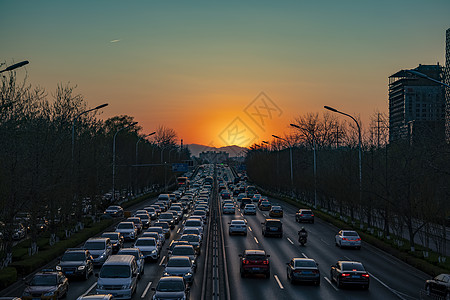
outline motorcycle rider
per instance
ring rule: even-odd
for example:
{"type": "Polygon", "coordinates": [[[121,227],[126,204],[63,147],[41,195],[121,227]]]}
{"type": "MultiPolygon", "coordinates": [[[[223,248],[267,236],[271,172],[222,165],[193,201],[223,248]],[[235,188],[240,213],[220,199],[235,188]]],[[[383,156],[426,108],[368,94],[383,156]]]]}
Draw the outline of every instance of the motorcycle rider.
{"type": "Polygon", "coordinates": [[[305,244],[307,239],[308,233],[304,227],[302,227],[298,232],[299,239],[299,243],[303,238],[304,240],[305,244]]]}

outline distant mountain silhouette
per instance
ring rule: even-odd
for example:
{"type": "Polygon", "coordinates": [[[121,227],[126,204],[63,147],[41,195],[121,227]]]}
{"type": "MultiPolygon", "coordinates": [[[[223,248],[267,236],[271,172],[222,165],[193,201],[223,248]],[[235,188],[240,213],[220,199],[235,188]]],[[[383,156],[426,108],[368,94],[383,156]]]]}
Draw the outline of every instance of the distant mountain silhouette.
{"type": "Polygon", "coordinates": [[[193,156],[199,157],[199,153],[207,151],[214,151],[218,152],[220,151],[224,151],[228,153],[230,157],[235,157],[239,156],[244,155],[247,148],[240,147],[235,145],[231,146],[220,147],[220,148],[208,146],[197,144],[187,144],[186,146],[188,147],[190,151],[193,156]]]}

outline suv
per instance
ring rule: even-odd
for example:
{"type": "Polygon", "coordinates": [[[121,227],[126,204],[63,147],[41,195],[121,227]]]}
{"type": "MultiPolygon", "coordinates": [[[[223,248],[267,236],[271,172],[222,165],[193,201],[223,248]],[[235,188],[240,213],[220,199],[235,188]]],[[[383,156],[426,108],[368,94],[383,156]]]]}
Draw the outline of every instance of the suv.
{"type": "Polygon", "coordinates": [[[311,209],[299,209],[299,210],[296,214],[296,222],[307,222],[314,223],[314,215],[311,209]]]}
{"type": "Polygon", "coordinates": [[[257,274],[263,274],[266,278],[270,278],[270,265],[268,257],[271,255],[267,255],[264,250],[245,250],[243,254],[239,254],[240,258],[240,271],[241,277],[245,277],[246,273],[257,274]]]}
{"type": "Polygon", "coordinates": [[[93,264],[93,259],[89,251],[84,249],[67,249],[61,258],[56,268],[57,271],[61,271],[65,276],[76,276],[84,278],[86,281],[91,273],[92,275],[94,267],[93,264]]]}
{"type": "Polygon", "coordinates": [[[113,253],[115,253],[119,251],[123,246],[124,240],[123,236],[118,232],[104,232],[101,236],[101,237],[108,238],[110,239],[113,249],[113,253]]]}
{"type": "Polygon", "coordinates": [[[115,230],[115,232],[119,232],[124,238],[126,240],[135,240],[137,236],[137,230],[133,222],[122,222],[118,224],[115,230]]]}
{"type": "Polygon", "coordinates": [[[249,198],[242,198],[240,205],[240,206],[241,209],[246,208],[244,207],[248,204],[252,204],[252,200],[249,198]]]}
{"type": "Polygon", "coordinates": [[[263,225],[262,228],[262,235],[265,236],[270,236],[272,235],[277,236],[281,238],[283,234],[282,222],[278,219],[266,219],[265,222],[261,223],[263,225]]]}
{"type": "Polygon", "coordinates": [[[157,286],[150,288],[155,291],[153,299],[157,300],[164,299],[189,299],[189,293],[190,289],[187,285],[183,277],[175,276],[170,276],[166,277],[161,277],[159,282],[157,286]]]}
{"type": "Polygon", "coordinates": [[[102,265],[112,254],[112,246],[111,242],[109,238],[101,238],[97,237],[99,238],[89,238],[85,243],[83,247],[83,249],[89,250],[90,253],[93,258],[93,261],[94,265],[102,265]]]}
{"type": "Polygon", "coordinates": [[[21,299],[27,300],[38,299],[57,299],[65,297],[67,294],[69,284],[67,279],[62,272],[57,272],[50,270],[45,269],[40,272],[36,273],[33,277],[27,284],[26,288],[25,288],[21,299]]]}

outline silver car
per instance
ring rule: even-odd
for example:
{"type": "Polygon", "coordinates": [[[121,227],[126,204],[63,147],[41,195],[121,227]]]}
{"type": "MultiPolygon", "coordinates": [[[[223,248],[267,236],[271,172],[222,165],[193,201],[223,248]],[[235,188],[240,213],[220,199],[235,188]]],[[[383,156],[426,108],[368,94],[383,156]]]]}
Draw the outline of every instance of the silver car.
{"type": "Polygon", "coordinates": [[[191,260],[188,256],[173,256],[169,258],[164,270],[163,276],[176,276],[183,277],[186,282],[190,284],[192,283],[195,270],[195,268],[191,260]]]}
{"type": "Polygon", "coordinates": [[[137,239],[134,245],[134,248],[139,248],[143,254],[144,258],[149,259],[156,260],[159,258],[160,254],[156,239],[151,237],[142,237],[137,239]]]}

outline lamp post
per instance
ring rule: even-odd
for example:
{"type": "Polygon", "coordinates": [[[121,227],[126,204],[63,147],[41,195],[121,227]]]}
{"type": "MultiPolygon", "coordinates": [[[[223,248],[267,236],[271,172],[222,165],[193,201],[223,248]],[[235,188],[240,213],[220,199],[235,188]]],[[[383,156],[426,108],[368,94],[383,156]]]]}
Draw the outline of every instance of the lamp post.
{"type": "Polygon", "coordinates": [[[292,189],[293,187],[293,173],[292,150],[292,146],[290,142],[286,139],[275,135],[272,135],[274,138],[282,140],[288,143],[290,150],[290,170],[291,184],[292,189]]]}
{"type": "Polygon", "coordinates": [[[352,116],[346,113],[340,111],[334,108],[328,106],[324,106],[324,108],[333,112],[339,113],[346,116],[351,118],[356,124],[358,129],[359,143],[358,147],[359,149],[359,182],[360,202],[360,206],[362,202],[362,168],[361,161],[362,157],[361,140],[361,129],[359,124],[356,119],[352,116]]]}
{"type": "Polygon", "coordinates": [[[80,116],[89,112],[100,109],[109,105],[106,103],[96,107],[82,112],[77,115],[74,119],[72,123],[72,167],[73,169],[74,161],[74,150],[75,132],[75,124],[80,116]]]}
{"type": "Polygon", "coordinates": [[[112,176],[112,199],[113,203],[115,200],[115,162],[116,154],[115,156],[116,142],[115,144],[117,134],[121,131],[133,126],[137,124],[139,122],[134,122],[130,124],[116,131],[116,132],[113,139],[113,157],[112,176]]]}
{"type": "Polygon", "coordinates": [[[450,85],[447,84],[435,79],[430,77],[427,75],[422,73],[415,70],[403,70],[406,72],[417,76],[431,81],[439,84],[444,86],[448,88],[450,88],[450,85]]]}
{"type": "Polygon", "coordinates": [[[306,130],[312,136],[313,140],[313,160],[314,180],[314,208],[317,208],[317,176],[316,157],[316,145],[315,134],[312,133],[312,132],[305,128],[303,128],[295,124],[291,124],[289,125],[293,127],[302,130],[306,130]]]}
{"type": "Polygon", "coordinates": [[[137,150],[135,150],[136,154],[135,156],[136,162],[136,166],[138,163],[138,144],[140,141],[141,140],[146,137],[148,137],[155,134],[157,132],[152,132],[152,133],[145,135],[141,136],[136,143],[135,149],[137,150]]]}
{"type": "Polygon", "coordinates": [[[9,71],[11,71],[18,68],[28,64],[30,62],[28,61],[23,61],[12,65],[1,71],[0,72],[1,73],[9,71]]]}

